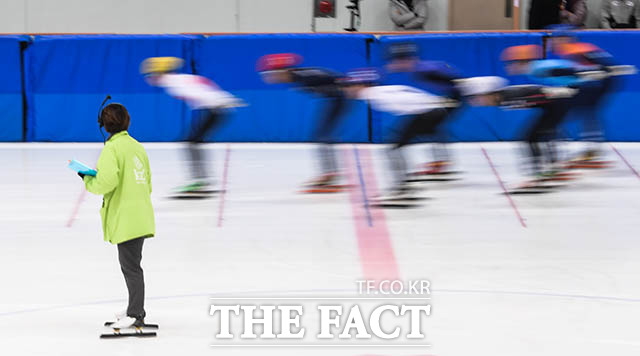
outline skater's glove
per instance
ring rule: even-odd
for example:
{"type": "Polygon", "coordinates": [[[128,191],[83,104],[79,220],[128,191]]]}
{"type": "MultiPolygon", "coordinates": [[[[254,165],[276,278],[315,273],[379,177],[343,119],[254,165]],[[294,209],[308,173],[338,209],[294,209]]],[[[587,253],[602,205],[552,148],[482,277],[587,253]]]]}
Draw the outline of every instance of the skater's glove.
{"type": "Polygon", "coordinates": [[[83,180],[84,180],[85,174],[79,172],[77,173],[79,177],[83,180]]]}

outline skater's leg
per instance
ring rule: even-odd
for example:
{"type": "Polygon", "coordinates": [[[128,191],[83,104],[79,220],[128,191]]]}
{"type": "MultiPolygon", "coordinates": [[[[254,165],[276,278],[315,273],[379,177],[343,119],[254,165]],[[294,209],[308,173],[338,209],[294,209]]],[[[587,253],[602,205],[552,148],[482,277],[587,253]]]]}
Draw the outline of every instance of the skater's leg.
{"type": "Polygon", "coordinates": [[[535,119],[532,126],[527,131],[524,136],[524,139],[528,146],[529,156],[529,168],[531,175],[537,175],[541,173],[543,169],[542,165],[543,163],[543,151],[541,147],[543,139],[545,135],[545,129],[548,125],[547,123],[550,117],[551,109],[549,106],[543,106],[541,111],[535,119]]]}
{"type": "Polygon", "coordinates": [[[389,160],[392,175],[393,183],[393,187],[399,187],[405,184],[407,176],[407,165],[406,160],[403,153],[403,146],[396,145],[386,153],[389,160]]]}
{"type": "Polygon", "coordinates": [[[147,315],[144,309],[145,290],[144,277],[141,265],[142,253],[144,238],[138,238],[117,245],[118,249],[118,255],[121,268],[127,287],[129,296],[128,301],[127,316],[141,320],[147,315]]]}
{"type": "Polygon", "coordinates": [[[546,145],[546,149],[547,153],[546,154],[548,158],[548,163],[552,166],[554,166],[558,161],[558,156],[557,143],[555,139],[551,138],[547,141],[546,145]]]}
{"type": "Polygon", "coordinates": [[[335,141],[333,134],[338,123],[346,110],[348,101],[342,96],[335,96],[327,99],[329,102],[322,115],[319,120],[319,124],[314,134],[314,139],[319,142],[324,143],[317,149],[320,168],[323,175],[335,174],[339,171],[337,161],[335,150],[332,146],[335,141]]]}
{"type": "Polygon", "coordinates": [[[395,189],[402,187],[405,184],[408,174],[407,162],[402,151],[404,147],[410,144],[413,139],[420,136],[425,133],[429,133],[433,128],[429,119],[436,110],[430,112],[413,116],[409,120],[398,134],[393,140],[394,145],[388,153],[389,164],[393,178],[395,189]]]}
{"type": "Polygon", "coordinates": [[[202,110],[194,113],[194,123],[192,126],[191,132],[188,138],[188,153],[190,160],[192,178],[196,181],[206,181],[209,176],[209,170],[207,161],[202,146],[206,137],[222,122],[220,112],[213,110],[202,110]]]}
{"type": "Polygon", "coordinates": [[[434,111],[429,118],[428,116],[423,130],[423,134],[434,136],[434,143],[431,144],[431,152],[434,162],[446,163],[450,162],[451,158],[450,153],[447,147],[447,139],[446,134],[443,130],[443,124],[448,120],[453,117],[457,111],[457,107],[453,109],[445,109],[434,111]]]}
{"type": "Polygon", "coordinates": [[[432,155],[435,162],[449,162],[450,160],[450,154],[445,142],[434,142],[431,146],[432,155]]]}
{"type": "Polygon", "coordinates": [[[609,93],[613,90],[614,82],[614,78],[607,78],[600,82],[592,84],[586,88],[582,88],[578,97],[577,104],[579,116],[582,118],[582,131],[579,138],[586,143],[586,149],[577,160],[588,160],[595,159],[601,149],[600,147],[605,138],[602,121],[601,110],[609,93]]]}
{"type": "Polygon", "coordinates": [[[208,177],[207,169],[203,151],[201,147],[201,143],[195,142],[189,142],[187,150],[191,167],[191,176],[193,181],[197,182],[206,181],[208,177]]]}
{"type": "Polygon", "coordinates": [[[529,148],[530,162],[530,170],[532,175],[536,175],[542,171],[542,158],[541,160],[542,155],[540,147],[540,143],[533,139],[529,139],[527,142],[529,148]]]}
{"type": "Polygon", "coordinates": [[[322,144],[317,147],[318,158],[321,165],[321,170],[323,174],[333,174],[338,172],[335,150],[332,144],[322,144]]]}
{"type": "Polygon", "coordinates": [[[566,115],[569,107],[565,101],[557,101],[541,106],[542,110],[525,136],[525,140],[529,146],[532,169],[534,174],[538,174],[542,173],[545,163],[550,164],[554,163],[556,159],[555,147],[552,141],[556,138],[557,127],[562,121],[566,115]]]}

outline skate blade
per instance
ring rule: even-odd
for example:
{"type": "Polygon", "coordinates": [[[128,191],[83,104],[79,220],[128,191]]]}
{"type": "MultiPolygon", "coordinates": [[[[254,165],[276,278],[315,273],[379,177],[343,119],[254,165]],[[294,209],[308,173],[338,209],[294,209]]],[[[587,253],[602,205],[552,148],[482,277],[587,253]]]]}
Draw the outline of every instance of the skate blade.
{"type": "Polygon", "coordinates": [[[368,206],[372,208],[387,209],[410,209],[419,207],[422,205],[406,201],[404,202],[382,202],[370,203],[368,206]]]}
{"type": "Polygon", "coordinates": [[[190,192],[179,193],[175,193],[167,197],[170,199],[185,200],[191,200],[206,199],[214,197],[218,194],[224,192],[221,190],[212,190],[208,191],[190,192]]]}
{"type": "Polygon", "coordinates": [[[404,197],[400,198],[380,199],[375,199],[367,201],[367,206],[377,208],[412,208],[421,206],[420,202],[430,199],[426,197],[419,197],[404,197]]]}
{"type": "MultiPolygon", "coordinates": [[[[145,323],[142,327],[143,331],[145,329],[150,330],[155,329],[155,330],[159,329],[159,325],[157,324],[149,324],[145,323]]],[[[105,322],[104,325],[105,327],[109,327],[115,323],[113,322],[105,322]]]]}
{"type": "Polygon", "coordinates": [[[612,161],[579,161],[575,162],[567,162],[565,166],[568,169],[603,169],[612,167],[615,163],[612,161]]]}
{"type": "Polygon", "coordinates": [[[544,194],[552,192],[556,189],[562,186],[558,185],[551,185],[545,184],[547,185],[541,185],[521,186],[508,190],[507,189],[506,194],[511,195],[529,195],[544,194]]]}
{"type": "Polygon", "coordinates": [[[577,176],[573,175],[559,175],[557,176],[550,177],[544,178],[540,178],[539,181],[542,182],[564,181],[569,181],[577,179],[577,176]]]}
{"type": "Polygon", "coordinates": [[[313,194],[337,193],[346,191],[353,187],[350,185],[327,185],[329,186],[315,187],[308,187],[301,190],[300,193],[313,194]]]}
{"type": "Polygon", "coordinates": [[[109,333],[104,333],[100,335],[100,339],[113,339],[117,338],[138,337],[144,338],[149,337],[156,337],[158,333],[154,332],[148,332],[144,331],[144,328],[140,327],[134,327],[136,328],[114,329],[109,333]]]}
{"type": "Polygon", "coordinates": [[[460,171],[441,171],[427,170],[423,170],[421,171],[417,171],[409,174],[412,176],[446,176],[457,175],[463,173],[460,171]]]}
{"type": "Polygon", "coordinates": [[[518,189],[507,191],[506,193],[502,193],[500,194],[515,195],[534,195],[547,194],[552,192],[554,190],[548,189],[539,189],[521,188],[523,189],[518,189]]]}
{"type": "Polygon", "coordinates": [[[411,183],[432,182],[451,182],[460,180],[463,178],[455,177],[447,177],[425,176],[421,176],[419,177],[413,176],[417,178],[412,178],[405,180],[406,182],[411,183]]]}

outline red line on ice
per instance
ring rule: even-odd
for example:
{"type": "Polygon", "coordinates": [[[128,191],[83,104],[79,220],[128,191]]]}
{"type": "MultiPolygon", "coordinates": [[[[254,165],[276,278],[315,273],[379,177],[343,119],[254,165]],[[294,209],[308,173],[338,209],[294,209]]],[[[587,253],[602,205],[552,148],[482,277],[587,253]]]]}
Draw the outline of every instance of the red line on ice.
{"type": "Polygon", "coordinates": [[[349,193],[362,270],[365,279],[378,281],[399,279],[399,271],[387,225],[385,213],[382,209],[366,207],[367,198],[378,194],[378,189],[374,171],[371,163],[371,154],[369,150],[362,150],[360,155],[355,147],[352,155],[350,150],[345,151],[345,163],[349,185],[355,188],[349,189],[349,193]],[[362,171],[363,182],[360,186],[357,169],[359,158],[363,158],[359,165],[362,171]],[[367,215],[370,214],[370,222],[367,215]],[[356,189],[359,185],[361,189],[356,189]]]}
{"type": "Polygon", "coordinates": [[[80,207],[86,195],[86,190],[84,187],[84,183],[80,194],[72,211],[72,213],[68,220],[65,226],[71,228],[79,212],[80,207]]]}
{"type": "Polygon", "coordinates": [[[611,144],[610,145],[610,146],[612,149],[620,158],[627,166],[636,177],[640,179],[640,175],[638,172],[616,148],[611,144]]]}
{"type": "Polygon", "coordinates": [[[218,214],[217,227],[221,227],[222,225],[224,213],[226,192],[227,188],[228,177],[229,165],[231,149],[229,144],[227,144],[226,149],[224,165],[223,178],[221,189],[220,202],[219,200],[218,214]]]}
{"type": "Polygon", "coordinates": [[[515,203],[508,192],[501,178],[490,157],[485,149],[481,145],[481,150],[493,172],[498,182],[509,202],[509,203],[518,219],[521,225],[526,228],[527,226],[524,219],[520,213],[515,203]]]}

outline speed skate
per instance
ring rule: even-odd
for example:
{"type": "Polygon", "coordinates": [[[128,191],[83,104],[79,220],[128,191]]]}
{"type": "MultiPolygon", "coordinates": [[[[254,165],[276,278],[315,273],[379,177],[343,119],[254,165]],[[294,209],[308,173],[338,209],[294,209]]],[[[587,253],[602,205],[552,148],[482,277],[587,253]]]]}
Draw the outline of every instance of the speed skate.
{"type": "Polygon", "coordinates": [[[113,322],[104,322],[104,327],[109,328],[110,332],[101,333],[100,338],[103,339],[119,338],[136,337],[156,337],[159,326],[158,324],[146,324],[146,323],[141,326],[137,326],[133,325],[129,327],[123,328],[112,328],[113,322]]]}
{"type": "Polygon", "coordinates": [[[422,201],[429,199],[418,194],[419,189],[414,187],[403,187],[401,188],[393,188],[388,193],[378,196],[370,198],[367,204],[372,207],[393,209],[394,208],[401,209],[416,208],[421,206],[422,201]]]}

